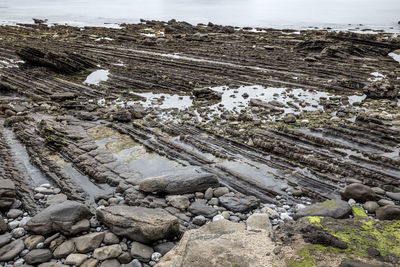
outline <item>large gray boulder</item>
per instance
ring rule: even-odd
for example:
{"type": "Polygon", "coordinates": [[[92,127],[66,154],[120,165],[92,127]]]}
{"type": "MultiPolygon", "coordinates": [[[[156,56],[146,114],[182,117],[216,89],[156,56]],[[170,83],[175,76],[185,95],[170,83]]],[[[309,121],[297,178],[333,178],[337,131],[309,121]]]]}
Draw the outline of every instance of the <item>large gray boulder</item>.
{"type": "Polygon", "coordinates": [[[195,192],[204,191],[210,187],[217,187],[219,183],[217,176],[213,174],[207,173],[196,174],[190,173],[181,173],[183,174],[163,175],[165,176],[153,177],[147,178],[141,181],[139,185],[139,189],[145,192],[162,192],[170,194],[180,194],[191,193],[195,192]]]}
{"type": "Polygon", "coordinates": [[[11,206],[15,199],[16,195],[15,187],[14,183],[10,180],[8,179],[4,179],[0,178],[0,209],[7,208],[8,208],[11,206]]]}
{"type": "Polygon", "coordinates": [[[111,206],[102,209],[98,209],[96,213],[98,220],[108,226],[114,234],[121,236],[124,236],[136,241],[148,243],[168,237],[176,236],[179,232],[179,223],[177,218],[169,214],[168,212],[158,208],[154,209],[141,207],[123,206],[111,206]]]}
{"type": "Polygon", "coordinates": [[[376,198],[376,193],[369,187],[365,185],[357,183],[353,183],[353,184],[348,185],[341,194],[342,198],[346,199],[353,199],[360,202],[364,202],[377,199],[376,198]]]}
{"type": "Polygon", "coordinates": [[[323,216],[335,218],[345,218],[351,213],[351,209],[350,205],[346,202],[341,200],[330,200],[319,203],[317,203],[299,210],[294,216],[295,220],[301,217],[310,216],[323,216]]]}
{"type": "Polygon", "coordinates": [[[270,239],[268,231],[256,232],[245,230],[245,225],[224,220],[220,220],[208,224],[198,229],[185,232],[184,236],[176,246],[163,257],[157,265],[159,267],[182,266],[187,266],[206,267],[210,266],[219,267],[233,266],[248,267],[261,267],[279,265],[273,258],[274,243],[270,239]]]}
{"type": "Polygon", "coordinates": [[[24,228],[29,231],[39,234],[44,235],[49,234],[55,232],[60,232],[66,235],[73,235],[85,230],[87,224],[87,228],[91,227],[90,226],[88,220],[87,220],[91,215],[90,211],[88,207],[78,202],[72,201],[66,200],[68,201],[54,203],[40,212],[28,221],[24,228]]]}

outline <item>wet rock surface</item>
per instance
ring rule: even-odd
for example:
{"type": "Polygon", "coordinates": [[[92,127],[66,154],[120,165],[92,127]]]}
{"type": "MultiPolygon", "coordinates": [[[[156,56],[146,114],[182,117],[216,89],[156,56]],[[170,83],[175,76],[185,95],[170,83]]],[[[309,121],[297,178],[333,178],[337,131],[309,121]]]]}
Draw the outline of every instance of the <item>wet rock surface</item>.
{"type": "Polygon", "coordinates": [[[147,21],[117,29],[89,27],[80,29],[61,25],[50,27],[41,24],[0,27],[0,207],[0,256],[2,265],[77,266],[147,266],[194,262],[199,266],[236,266],[337,266],[359,262],[380,266],[398,266],[398,261],[399,145],[398,63],[387,55],[400,47],[399,38],[387,33],[365,34],[311,30],[303,31],[237,28],[212,24],[195,26],[174,20],[169,22],[147,21]]]}

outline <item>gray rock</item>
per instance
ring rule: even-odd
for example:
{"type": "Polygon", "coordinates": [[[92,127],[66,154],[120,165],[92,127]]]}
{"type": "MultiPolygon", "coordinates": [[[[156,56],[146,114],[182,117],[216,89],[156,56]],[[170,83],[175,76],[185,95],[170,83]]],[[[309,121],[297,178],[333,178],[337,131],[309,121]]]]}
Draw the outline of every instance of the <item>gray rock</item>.
{"type": "Polygon", "coordinates": [[[116,258],[123,253],[121,246],[119,244],[115,244],[113,245],[105,246],[95,249],[93,253],[93,257],[99,260],[104,260],[109,259],[116,258]]]}
{"type": "Polygon", "coordinates": [[[56,258],[64,258],[75,251],[75,243],[72,241],[74,240],[68,240],[64,242],[55,249],[53,253],[55,259],[56,258]]]}
{"type": "Polygon", "coordinates": [[[169,252],[173,247],[174,249],[175,243],[171,242],[164,242],[166,243],[162,243],[155,246],[154,249],[155,251],[160,253],[160,254],[164,255],[169,252]]]}
{"type": "Polygon", "coordinates": [[[380,208],[376,210],[376,217],[381,220],[400,220],[400,206],[392,205],[385,205],[387,206],[380,207],[380,208]]]}
{"type": "Polygon", "coordinates": [[[104,238],[105,234],[104,232],[100,232],[98,233],[93,233],[85,235],[75,238],[74,239],[75,246],[78,252],[83,253],[85,253],[93,250],[99,247],[102,242],[104,238]]]}
{"type": "Polygon", "coordinates": [[[234,212],[244,212],[257,208],[259,204],[259,200],[256,197],[252,196],[245,196],[241,197],[235,196],[220,196],[219,199],[220,204],[227,209],[234,212]]]}
{"type": "Polygon", "coordinates": [[[87,255],[83,254],[74,253],[69,255],[68,256],[64,263],[68,265],[80,266],[87,258],[87,255]]]}
{"type": "Polygon", "coordinates": [[[131,256],[134,258],[136,258],[143,262],[149,262],[154,251],[152,247],[147,246],[138,242],[132,242],[131,247],[131,256]]]}
{"type": "Polygon", "coordinates": [[[139,185],[140,190],[147,192],[164,192],[170,194],[179,194],[192,193],[200,191],[204,191],[210,187],[215,187],[219,185],[218,179],[216,175],[208,173],[196,174],[184,174],[167,175],[156,177],[147,178],[141,181],[139,185]]]}
{"type": "Polygon", "coordinates": [[[204,194],[204,198],[207,200],[210,200],[213,196],[213,190],[211,187],[207,189],[204,194]]]}
{"type": "Polygon", "coordinates": [[[7,213],[7,218],[11,218],[13,219],[17,218],[23,214],[23,211],[22,211],[18,209],[10,209],[7,213]]]}
{"type": "Polygon", "coordinates": [[[390,198],[394,200],[400,201],[400,192],[394,193],[396,192],[386,192],[386,195],[390,198]]]}
{"type": "Polygon", "coordinates": [[[185,210],[186,209],[190,206],[190,202],[188,198],[185,196],[177,195],[173,195],[171,196],[167,196],[167,201],[169,201],[172,206],[181,210],[185,210]]]}
{"type": "Polygon", "coordinates": [[[247,230],[254,231],[269,231],[272,229],[271,222],[270,222],[268,214],[262,213],[254,213],[246,220],[247,230]]]}
{"type": "MultiPolygon", "coordinates": [[[[0,233],[2,233],[6,232],[8,228],[7,224],[1,215],[0,216],[0,233]]],[[[18,222],[14,228],[11,228],[9,229],[13,229],[19,226],[19,224],[18,222]]]]}
{"type": "Polygon", "coordinates": [[[123,265],[123,267],[141,267],[143,266],[139,260],[135,259],[131,261],[131,263],[127,265],[123,265]]]}
{"type": "Polygon", "coordinates": [[[50,206],[51,205],[58,202],[62,202],[67,200],[67,196],[66,195],[61,193],[61,194],[52,195],[47,198],[46,201],[46,207],[50,206]]]}
{"type": "Polygon", "coordinates": [[[199,201],[198,201],[193,202],[187,210],[196,215],[202,215],[208,218],[212,218],[214,216],[218,213],[217,210],[212,207],[208,206],[207,205],[202,203],[199,201]]]}
{"type": "Polygon", "coordinates": [[[86,260],[82,263],[81,267],[97,267],[99,262],[98,260],[93,258],[90,258],[86,260]]]}
{"type": "Polygon", "coordinates": [[[370,188],[377,194],[384,195],[385,194],[385,190],[381,189],[383,188],[375,187],[370,188]]]}
{"type": "Polygon", "coordinates": [[[117,259],[111,259],[103,261],[101,265],[99,266],[102,267],[120,267],[121,265],[117,259]]]}
{"type": "Polygon", "coordinates": [[[105,234],[103,242],[108,245],[114,244],[118,244],[120,240],[119,239],[114,233],[110,232],[109,232],[105,234]]]}
{"type": "Polygon", "coordinates": [[[121,263],[128,263],[132,260],[132,256],[131,256],[130,252],[124,252],[118,257],[118,261],[121,263]]]}
{"type": "Polygon", "coordinates": [[[342,193],[341,191],[341,196],[346,200],[351,198],[357,201],[361,202],[365,202],[371,200],[375,200],[376,198],[376,193],[369,187],[361,184],[355,183],[353,183],[346,187],[342,193]]]}
{"type": "Polygon", "coordinates": [[[351,212],[351,208],[347,202],[340,200],[329,200],[323,202],[314,204],[298,211],[294,216],[295,219],[306,216],[324,216],[336,218],[346,218],[351,212]]]}
{"type": "Polygon", "coordinates": [[[296,121],[296,116],[293,114],[287,114],[287,115],[283,117],[283,121],[286,123],[295,123],[296,121]]]}
{"type": "Polygon", "coordinates": [[[15,199],[16,195],[15,186],[13,182],[11,180],[7,179],[0,178],[0,209],[9,208],[13,203],[15,199]]]}
{"type": "Polygon", "coordinates": [[[219,187],[213,190],[215,191],[213,193],[216,198],[217,196],[217,198],[222,196],[228,193],[229,193],[229,189],[226,187],[219,187]]]}
{"type": "Polygon", "coordinates": [[[23,251],[25,247],[24,243],[22,239],[18,239],[0,248],[0,261],[7,261],[11,260],[16,256],[22,251],[23,251]]]}
{"type": "Polygon", "coordinates": [[[16,238],[16,239],[21,237],[25,235],[26,232],[25,232],[24,228],[16,228],[14,229],[13,229],[11,233],[14,238],[16,238]]]}
{"type": "Polygon", "coordinates": [[[385,199],[380,199],[378,202],[379,205],[382,206],[390,205],[394,205],[396,204],[392,201],[385,199]]]}
{"type": "Polygon", "coordinates": [[[365,202],[363,206],[365,210],[366,210],[370,213],[375,213],[375,211],[379,208],[379,204],[377,202],[373,201],[369,201],[365,202]]]}
{"type": "Polygon", "coordinates": [[[44,236],[38,235],[33,235],[26,238],[24,242],[27,249],[31,250],[37,246],[37,245],[45,240],[44,236]]]}
{"type": "Polygon", "coordinates": [[[6,233],[2,235],[0,235],[0,247],[2,247],[7,244],[11,242],[12,237],[10,233],[6,233]]]}
{"type": "Polygon", "coordinates": [[[90,227],[88,219],[91,215],[90,211],[88,207],[78,202],[68,200],[63,202],[57,202],[46,208],[42,211],[29,220],[25,226],[26,230],[39,234],[46,235],[55,232],[60,232],[66,235],[71,235],[76,234],[90,227]]]}
{"type": "Polygon", "coordinates": [[[157,262],[161,259],[162,255],[162,254],[158,252],[154,252],[151,257],[151,260],[157,262]]]}
{"type": "Polygon", "coordinates": [[[195,217],[194,216],[192,223],[193,221],[193,224],[200,226],[205,224],[206,220],[206,219],[203,215],[199,215],[195,217]]]}
{"type": "Polygon", "coordinates": [[[26,255],[25,254],[24,260],[29,264],[34,264],[43,263],[48,261],[52,258],[52,254],[50,250],[48,249],[35,249],[31,251],[26,255]]]}
{"type": "Polygon", "coordinates": [[[176,236],[179,232],[179,223],[177,217],[170,215],[167,211],[160,209],[151,209],[142,207],[120,206],[112,206],[96,210],[98,221],[102,222],[110,228],[112,232],[119,236],[124,236],[136,241],[146,243],[169,237],[176,236]]]}

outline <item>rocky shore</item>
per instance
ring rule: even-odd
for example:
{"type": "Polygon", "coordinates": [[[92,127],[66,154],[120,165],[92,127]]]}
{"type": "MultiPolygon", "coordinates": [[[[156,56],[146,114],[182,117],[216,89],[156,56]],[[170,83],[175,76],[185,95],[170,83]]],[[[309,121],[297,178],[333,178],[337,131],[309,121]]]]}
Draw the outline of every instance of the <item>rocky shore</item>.
{"type": "Polygon", "coordinates": [[[148,21],[115,29],[88,27],[48,26],[39,21],[33,25],[0,26],[0,266],[236,266],[398,266],[400,257],[400,105],[397,99],[400,87],[400,38],[388,33],[363,34],[316,30],[299,31],[268,29],[237,28],[212,24],[195,26],[173,20],[168,22],[148,21]]]}

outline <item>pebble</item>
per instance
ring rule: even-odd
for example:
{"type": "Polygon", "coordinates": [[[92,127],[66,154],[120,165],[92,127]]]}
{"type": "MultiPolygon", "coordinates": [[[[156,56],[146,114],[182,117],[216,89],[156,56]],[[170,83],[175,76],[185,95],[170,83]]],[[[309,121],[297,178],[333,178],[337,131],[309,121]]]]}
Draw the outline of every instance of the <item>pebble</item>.
{"type": "Polygon", "coordinates": [[[395,203],[393,201],[384,199],[382,199],[378,201],[378,204],[381,206],[390,205],[394,205],[395,203]]]}
{"type": "Polygon", "coordinates": [[[199,226],[204,225],[206,221],[206,219],[203,215],[199,215],[199,216],[194,217],[192,223],[199,226]]]}
{"type": "Polygon", "coordinates": [[[280,214],[280,216],[281,220],[288,221],[293,220],[293,219],[290,215],[289,213],[284,213],[286,212],[280,214]]]}
{"type": "Polygon", "coordinates": [[[348,202],[349,205],[352,206],[356,205],[357,202],[353,199],[349,199],[348,202]]]}
{"type": "Polygon", "coordinates": [[[216,221],[222,220],[225,219],[224,216],[223,216],[219,214],[220,215],[215,215],[212,220],[213,222],[216,221]]]}
{"type": "Polygon", "coordinates": [[[13,229],[11,233],[14,238],[19,238],[25,235],[25,232],[24,228],[17,228],[13,229]]]}
{"type": "Polygon", "coordinates": [[[154,252],[151,257],[151,260],[157,262],[161,259],[162,256],[161,253],[157,252],[154,252]]]}

